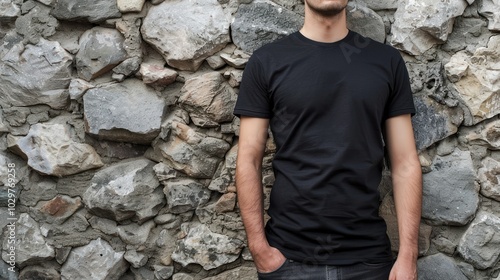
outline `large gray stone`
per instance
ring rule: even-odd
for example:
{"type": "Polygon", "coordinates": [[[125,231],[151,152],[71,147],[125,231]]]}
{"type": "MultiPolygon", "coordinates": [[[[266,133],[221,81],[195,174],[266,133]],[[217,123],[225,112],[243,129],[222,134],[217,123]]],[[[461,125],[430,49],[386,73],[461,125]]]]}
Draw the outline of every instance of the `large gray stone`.
{"type": "Polygon", "coordinates": [[[186,237],[179,241],[176,249],[172,255],[173,260],[185,266],[191,263],[200,264],[205,270],[213,269],[225,264],[231,263],[237,259],[244,245],[243,241],[223,235],[211,232],[207,226],[202,224],[192,225],[188,231],[186,237]]]}
{"type": "Polygon", "coordinates": [[[198,206],[202,206],[209,200],[211,192],[202,184],[194,180],[188,178],[184,179],[178,178],[180,179],[172,179],[167,181],[163,183],[165,185],[164,192],[166,196],[168,205],[171,212],[176,214],[185,212],[196,209],[198,206]]]}
{"type": "Polygon", "coordinates": [[[47,38],[55,34],[59,23],[58,23],[57,19],[49,15],[50,11],[50,8],[42,5],[37,5],[27,13],[17,18],[15,25],[16,25],[16,32],[24,36],[24,40],[33,44],[37,44],[41,38],[47,38]]]}
{"type": "Polygon", "coordinates": [[[490,157],[488,157],[482,160],[482,167],[478,171],[478,178],[480,182],[481,186],[481,194],[487,197],[500,201],[500,162],[495,160],[490,157]]]}
{"type": "Polygon", "coordinates": [[[99,156],[90,145],[76,142],[71,137],[70,126],[57,123],[38,123],[31,126],[28,135],[19,139],[16,144],[18,149],[24,157],[28,158],[28,165],[40,173],[57,176],[61,177],[78,173],[91,169],[104,166],[99,156]]]}
{"type": "Polygon", "coordinates": [[[14,19],[19,16],[20,16],[21,12],[21,11],[18,5],[14,3],[16,1],[10,0],[0,0],[0,21],[2,21],[14,19]]]}
{"type": "Polygon", "coordinates": [[[194,178],[212,178],[218,166],[226,152],[230,149],[230,145],[226,141],[199,133],[183,123],[177,122],[172,123],[172,132],[167,141],[159,141],[153,146],[171,166],[177,170],[181,171],[194,178]]]}
{"type": "Polygon", "coordinates": [[[186,81],[184,86],[181,91],[181,95],[178,100],[182,108],[189,112],[190,117],[196,125],[208,127],[213,126],[218,126],[218,123],[225,122],[230,122],[233,118],[232,111],[236,102],[237,95],[234,91],[224,79],[220,73],[216,72],[211,72],[190,79],[186,81]]]}
{"type": "Polygon", "coordinates": [[[362,35],[362,36],[371,38],[379,42],[384,43],[386,38],[385,25],[383,20],[380,15],[376,13],[371,9],[365,6],[362,2],[350,1],[347,7],[347,22],[348,28],[362,35]]]}
{"type": "Polygon", "coordinates": [[[99,27],[95,27],[82,34],[79,41],[79,50],[75,58],[76,60],[76,66],[80,77],[88,81],[97,77],[107,72],[127,58],[127,53],[123,45],[125,39],[121,33],[115,29],[99,27]]]}
{"type": "Polygon", "coordinates": [[[500,259],[500,250],[498,250],[500,242],[500,235],[498,234],[500,231],[500,217],[490,213],[484,212],[479,212],[476,217],[462,237],[459,244],[458,251],[464,259],[478,269],[485,269],[493,267],[500,259]]]}
{"type": "Polygon", "coordinates": [[[446,73],[459,95],[458,97],[468,110],[472,119],[465,122],[466,125],[472,125],[484,120],[492,117],[500,113],[500,79],[497,78],[500,74],[500,36],[492,36],[488,43],[488,47],[479,47],[471,57],[466,51],[456,53],[451,57],[450,62],[445,65],[446,73]]]}
{"type": "Polygon", "coordinates": [[[48,41],[42,38],[37,45],[28,45],[25,47],[20,43],[14,45],[6,55],[1,58],[0,69],[0,104],[5,104],[5,106],[30,106],[38,104],[47,104],[53,108],[60,109],[65,107],[68,103],[68,92],[66,91],[71,79],[71,72],[72,56],[62,48],[58,42],[54,42],[48,41]]]}
{"type": "Polygon", "coordinates": [[[414,102],[417,114],[412,119],[415,135],[416,144],[419,151],[426,149],[433,144],[454,134],[458,131],[458,126],[463,122],[463,112],[457,108],[451,108],[441,104],[426,96],[420,95],[414,95],[414,102]]]}
{"type": "Polygon", "coordinates": [[[439,253],[434,255],[429,256],[419,259],[417,264],[418,266],[418,279],[421,280],[451,279],[456,280],[469,280],[462,272],[458,266],[453,259],[443,254],[439,253]]]}
{"type": "Polygon", "coordinates": [[[101,139],[136,143],[143,144],[149,144],[160,132],[160,128],[165,109],[165,101],[151,88],[144,85],[140,80],[134,79],[129,79],[121,83],[107,85],[90,89],[86,93],[83,98],[84,104],[84,115],[86,123],[86,132],[101,139]]]}
{"type": "Polygon", "coordinates": [[[83,195],[83,200],[87,208],[95,215],[119,221],[131,218],[139,222],[143,222],[157,214],[164,204],[165,200],[161,188],[158,188],[159,182],[153,170],[155,163],[149,160],[138,158],[119,162],[103,169],[97,172],[92,179],[89,187],[83,195]]]}
{"type": "Polygon", "coordinates": [[[479,203],[478,187],[476,183],[477,178],[470,151],[465,152],[457,150],[451,154],[446,156],[436,156],[431,167],[431,172],[423,175],[423,200],[422,217],[428,220],[434,224],[455,225],[465,225],[473,219],[479,203]]]}
{"type": "Polygon", "coordinates": [[[26,213],[21,213],[16,221],[8,224],[5,229],[3,242],[2,259],[8,263],[12,260],[12,255],[14,254],[14,258],[13,260],[17,266],[22,267],[50,260],[54,258],[55,254],[54,248],[48,244],[44,236],[43,236],[38,223],[26,213]],[[13,252],[12,248],[15,248],[14,253],[13,252]]]}
{"type": "Polygon", "coordinates": [[[481,0],[483,1],[479,1],[479,7],[478,12],[482,15],[487,18],[489,22],[488,27],[491,31],[500,31],[500,2],[497,0],[481,0]]]}
{"type": "Polygon", "coordinates": [[[299,30],[303,23],[303,17],[293,12],[283,8],[269,1],[254,1],[249,4],[241,4],[238,9],[231,27],[231,33],[234,44],[243,50],[250,53],[262,46],[299,30]]]}
{"type": "Polygon", "coordinates": [[[121,16],[117,6],[117,0],[96,0],[92,1],[70,0],[57,0],[53,6],[51,13],[56,18],[63,20],[85,20],[91,22],[100,22],[110,18],[117,18],[121,16]]]}
{"type": "Polygon", "coordinates": [[[117,252],[105,241],[100,238],[96,239],[84,246],[72,249],[66,261],[61,268],[61,279],[65,280],[76,279],[111,280],[118,280],[125,272],[128,268],[128,264],[123,257],[124,252],[117,252]]]}
{"type": "Polygon", "coordinates": [[[141,30],[143,38],[160,52],[170,66],[182,70],[196,71],[201,64],[205,59],[223,48],[230,40],[229,34],[230,18],[216,0],[194,0],[190,1],[174,0],[172,1],[166,1],[158,5],[151,7],[147,15],[144,20],[141,30]]]}
{"type": "MultiPolygon", "coordinates": [[[[391,44],[399,49],[414,55],[418,55],[422,54],[434,46],[445,42],[452,31],[453,27],[454,18],[463,14],[464,11],[468,4],[466,0],[448,1],[422,0],[401,0],[399,4],[398,8],[395,14],[395,21],[392,27],[392,39],[391,44]]],[[[475,0],[470,0],[470,4],[475,0]]]]}

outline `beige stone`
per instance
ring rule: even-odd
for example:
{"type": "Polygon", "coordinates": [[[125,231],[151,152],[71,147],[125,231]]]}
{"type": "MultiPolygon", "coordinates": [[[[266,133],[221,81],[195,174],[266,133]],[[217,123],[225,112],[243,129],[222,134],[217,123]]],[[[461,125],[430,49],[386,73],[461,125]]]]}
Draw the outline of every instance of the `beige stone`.
{"type": "Polygon", "coordinates": [[[453,84],[458,93],[461,100],[470,112],[471,120],[465,120],[466,125],[472,125],[494,116],[500,113],[500,79],[497,78],[500,76],[500,35],[491,37],[487,47],[478,48],[472,56],[467,55],[463,52],[456,53],[445,66],[446,72],[450,80],[455,82],[453,84]]]}
{"type": "Polygon", "coordinates": [[[144,6],[145,0],[117,0],[117,6],[119,10],[121,13],[134,12],[140,12],[144,6]]]}

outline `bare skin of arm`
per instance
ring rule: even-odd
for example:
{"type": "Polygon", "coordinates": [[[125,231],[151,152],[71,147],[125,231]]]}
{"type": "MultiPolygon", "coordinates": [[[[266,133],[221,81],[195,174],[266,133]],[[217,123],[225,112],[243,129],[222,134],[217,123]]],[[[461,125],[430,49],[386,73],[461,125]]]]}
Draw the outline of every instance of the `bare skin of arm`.
{"type": "Polygon", "coordinates": [[[268,119],[259,118],[241,117],[236,172],[237,198],[247,236],[249,249],[252,254],[254,262],[258,271],[264,273],[274,271],[284,263],[286,259],[279,250],[270,246],[265,236],[264,227],[263,190],[261,181],[262,173],[262,163],[267,137],[267,131],[269,123],[268,119]]]}
{"type": "Polygon", "coordinates": [[[417,269],[416,264],[418,256],[418,239],[422,200],[422,177],[421,168],[416,149],[410,115],[402,115],[390,118],[386,122],[386,132],[387,144],[391,165],[391,170],[394,196],[399,232],[400,246],[397,260],[392,269],[389,280],[409,280],[417,279],[417,269]]]}

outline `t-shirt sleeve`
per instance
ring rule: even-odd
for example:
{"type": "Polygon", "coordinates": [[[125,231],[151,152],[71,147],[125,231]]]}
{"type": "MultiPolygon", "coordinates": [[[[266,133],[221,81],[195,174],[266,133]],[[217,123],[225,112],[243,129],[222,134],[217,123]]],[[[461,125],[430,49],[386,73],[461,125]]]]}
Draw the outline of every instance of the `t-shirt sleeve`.
{"type": "Polygon", "coordinates": [[[398,52],[397,55],[397,59],[395,65],[393,74],[392,91],[389,98],[385,111],[385,119],[386,119],[400,115],[407,114],[415,115],[416,112],[414,104],[413,99],[410,83],[408,72],[404,60],[398,52]]]}
{"type": "Polygon", "coordinates": [[[237,101],[233,112],[237,117],[246,116],[264,118],[271,118],[271,109],[266,78],[261,62],[258,57],[254,54],[249,60],[244,70],[242,79],[239,90],[237,101]]]}

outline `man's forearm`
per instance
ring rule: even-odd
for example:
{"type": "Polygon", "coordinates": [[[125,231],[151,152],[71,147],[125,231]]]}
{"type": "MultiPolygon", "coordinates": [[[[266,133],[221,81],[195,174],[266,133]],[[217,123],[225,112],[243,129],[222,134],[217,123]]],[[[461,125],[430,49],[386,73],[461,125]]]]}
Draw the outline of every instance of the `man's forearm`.
{"type": "Polygon", "coordinates": [[[398,257],[407,258],[415,261],[418,256],[418,239],[421,214],[422,196],[422,176],[420,164],[416,158],[414,158],[405,163],[401,164],[392,171],[394,195],[398,223],[400,244],[398,257]]]}
{"type": "Polygon", "coordinates": [[[264,231],[264,224],[263,195],[261,179],[261,170],[259,166],[241,160],[237,165],[236,178],[238,201],[241,214],[247,235],[250,250],[253,251],[255,247],[259,247],[263,244],[267,244],[267,240],[264,231]]]}

